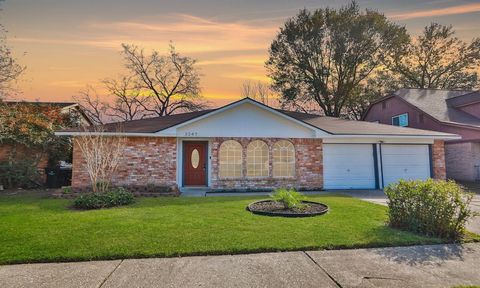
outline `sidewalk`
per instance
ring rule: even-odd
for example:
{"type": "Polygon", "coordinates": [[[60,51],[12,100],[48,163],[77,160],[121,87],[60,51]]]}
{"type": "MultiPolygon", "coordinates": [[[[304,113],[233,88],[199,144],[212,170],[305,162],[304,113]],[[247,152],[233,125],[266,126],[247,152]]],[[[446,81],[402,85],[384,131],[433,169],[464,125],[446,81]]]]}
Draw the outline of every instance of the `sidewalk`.
{"type": "Polygon", "coordinates": [[[286,252],[242,255],[207,256],[194,257],[137,259],[70,263],[30,264],[0,266],[0,287],[225,287],[451,287],[457,285],[467,285],[480,284],[480,243],[462,245],[438,245],[348,250],[286,252]]]}

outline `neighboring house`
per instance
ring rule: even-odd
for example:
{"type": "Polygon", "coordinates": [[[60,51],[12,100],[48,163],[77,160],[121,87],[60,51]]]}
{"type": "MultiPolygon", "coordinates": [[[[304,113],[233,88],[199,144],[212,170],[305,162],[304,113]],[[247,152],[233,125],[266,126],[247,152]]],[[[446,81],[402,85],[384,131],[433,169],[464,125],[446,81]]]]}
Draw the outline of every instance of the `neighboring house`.
{"type": "Polygon", "coordinates": [[[77,119],[79,126],[88,126],[93,124],[86,114],[83,110],[78,103],[72,102],[51,102],[29,101],[20,101],[6,100],[1,103],[8,105],[34,105],[50,107],[55,107],[61,110],[62,113],[74,115],[77,119]]]}
{"type": "Polygon", "coordinates": [[[460,135],[462,139],[450,140],[445,143],[447,178],[466,181],[480,181],[480,91],[467,91],[427,89],[400,89],[394,93],[386,96],[371,104],[363,118],[364,121],[431,130],[460,135]]]}
{"type": "MultiPolygon", "coordinates": [[[[60,109],[61,113],[70,114],[77,121],[79,126],[88,126],[93,124],[80,107],[78,103],[68,102],[40,102],[36,101],[32,102],[24,101],[9,101],[7,100],[0,102],[4,105],[10,106],[17,105],[36,105],[44,107],[50,107],[60,109]]],[[[14,147],[10,144],[4,144],[0,146],[0,162],[7,161],[11,154],[13,147],[16,151],[15,155],[20,155],[23,157],[27,156],[28,158],[35,159],[33,158],[39,159],[37,167],[39,172],[43,178],[44,170],[48,164],[48,155],[45,154],[38,151],[32,151],[25,146],[17,145],[14,147]]]]}
{"type": "MultiPolygon", "coordinates": [[[[207,190],[219,191],[230,190],[268,190],[278,187],[294,187],[301,190],[336,189],[371,189],[380,188],[401,178],[410,179],[445,178],[444,151],[444,140],[459,139],[455,134],[388,126],[274,109],[248,98],[246,98],[217,109],[123,122],[121,133],[116,131],[117,124],[104,124],[102,135],[109,137],[119,135],[127,137],[127,144],[118,170],[113,180],[114,185],[127,187],[133,190],[142,190],[145,186],[161,187],[188,192],[190,187],[202,187],[207,190]]],[[[80,148],[74,145],[72,186],[75,191],[88,190],[89,180],[80,148]]],[[[56,132],[57,135],[77,136],[86,133],[79,130],[72,129],[56,132]]]]}

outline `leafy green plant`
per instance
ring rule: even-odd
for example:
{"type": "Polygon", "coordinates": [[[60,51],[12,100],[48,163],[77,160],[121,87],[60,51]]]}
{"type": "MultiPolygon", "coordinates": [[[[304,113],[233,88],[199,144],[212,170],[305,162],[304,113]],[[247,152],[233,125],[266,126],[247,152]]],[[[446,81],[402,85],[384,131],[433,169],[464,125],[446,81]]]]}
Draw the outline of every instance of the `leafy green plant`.
{"type": "Polygon", "coordinates": [[[452,181],[441,181],[430,179],[425,181],[404,181],[402,180],[397,183],[389,185],[385,190],[388,200],[389,211],[388,213],[390,226],[426,235],[450,239],[455,239],[461,237],[465,231],[465,225],[468,219],[476,214],[469,209],[469,205],[473,198],[473,194],[465,192],[461,186],[452,181]]]}
{"type": "Polygon", "coordinates": [[[108,208],[113,207],[127,205],[131,204],[135,202],[134,195],[130,192],[123,188],[118,188],[114,190],[106,193],[91,193],[82,195],[76,198],[73,202],[73,207],[77,209],[89,210],[94,209],[108,208]]]}
{"type": "Polygon", "coordinates": [[[65,194],[71,194],[72,192],[72,187],[70,186],[64,186],[66,187],[62,187],[62,193],[65,194]]]}
{"type": "Polygon", "coordinates": [[[37,162],[31,159],[23,158],[25,159],[15,159],[15,161],[4,161],[0,162],[0,183],[6,188],[32,188],[40,186],[40,181],[41,181],[39,172],[37,168],[37,162]]]}
{"type": "Polygon", "coordinates": [[[302,194],[293,189],[280,188],[275,190],[273,194],[269,195],[273,200],[281,203],[284,205],[285,209],[300,208],[304,207],[305,206],[301,203],[305,198],[306,197],[302,194]]]}

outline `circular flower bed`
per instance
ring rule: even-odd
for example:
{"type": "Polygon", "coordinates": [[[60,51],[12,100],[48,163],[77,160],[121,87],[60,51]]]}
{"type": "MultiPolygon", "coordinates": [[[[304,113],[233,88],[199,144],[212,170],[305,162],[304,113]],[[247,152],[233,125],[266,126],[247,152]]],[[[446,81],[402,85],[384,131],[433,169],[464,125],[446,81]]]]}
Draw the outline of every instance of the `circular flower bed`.
{"type": "Polygon", "coordinates": [[[314,216],[321,215],[328,212],[328,206],[324,204],[310,201],[301,201],[301,207],[288,208],[286,209],[283,203],[277,201],[271,200],[262,200],[251,203],[247,206],[247,210],[255,214],[261,215],[272,216],[295,217],[309,217],[314,216]]]}

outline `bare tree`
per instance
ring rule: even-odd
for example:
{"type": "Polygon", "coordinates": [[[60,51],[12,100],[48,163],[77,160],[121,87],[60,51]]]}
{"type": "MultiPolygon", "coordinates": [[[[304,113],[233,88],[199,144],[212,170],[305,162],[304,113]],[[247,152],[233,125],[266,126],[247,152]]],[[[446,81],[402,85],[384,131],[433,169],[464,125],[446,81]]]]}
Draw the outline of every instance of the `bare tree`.
{"type": "Polygon", "coordinates": [[[0,86],[0,101],[9,92],[11,87],[11,83],[16,80],[19,76],[25,69],[25,67],[18,64],[16,60],[13,56],[12,52],[6,41],[6,32],[3,26],[0,23],[0,86]]]}
{"type": "Polygon", "coordinates": [[[246,81],[242,83],[241,92],[241,96],[245,98],[248,97],[263,103],[267,105],[269,105],[269,99],[273,97],[274,94],[269,85],[264,83],[260,81],[256,82],[248,81],[246,81]]]}
{"type": "Polygon", "coordinates": [[[207,105],[202,100],[200,85],[200,75],[195,66],[196,60],[189,57],[181,56],[171,44],[168,55],[160,55],[157,51],[153,51],[150,55],[146,55],[144,50],[134,45],[122,44],[125,65],[133,77],[136,86],[142,98],[148,98],[148,101],[143,101],[137,102],[143,107],[145,111],[153,113],[159,116],[169,115],[176,112],[194,111],[204,109],[207,105]]]}
{"type": "Polygon", "coordinates": [[[80,106],[83,110],[87,116],[93,123],[95,125],[99,125],[104,124],[106,120],[105,117],[107,114],[108,104],[101,101],[97,92],[95,88],[89,85],[84,89],[80,91],[78,95],[73,96],[73,98],[80,106]]]}
{"type": "Polygon", "coordinates": [[[118,119],[122,121],[129,121],[137,119],[140,119],[151,116],[153,113],[146,111],[144,107],[148,107],[150,104],[150,98],[144,97],[141,96],[141,91],[135,88],[132,76],[122,76],[119,80],[113,79],[107,79],[102,81],[110,95],[114,97],[113,104],[108,104],[108,109],[106,113],[107,115],[118,119]]]}
{"type": "Polygon", "coordinates": [[[107,136],[103,134],[103,130],[97,126],[92,127],[94,128],[86,128],[81,136],[74,137],[74,145],[79,148],[82,154],[84,161],[85,169],[90,179],[92,187],[92,191],[95,193],[103,193],[108,192],[112,181],[112,178],[115,174],[124,152],[126,138],[118,136],[107,136]]]}

